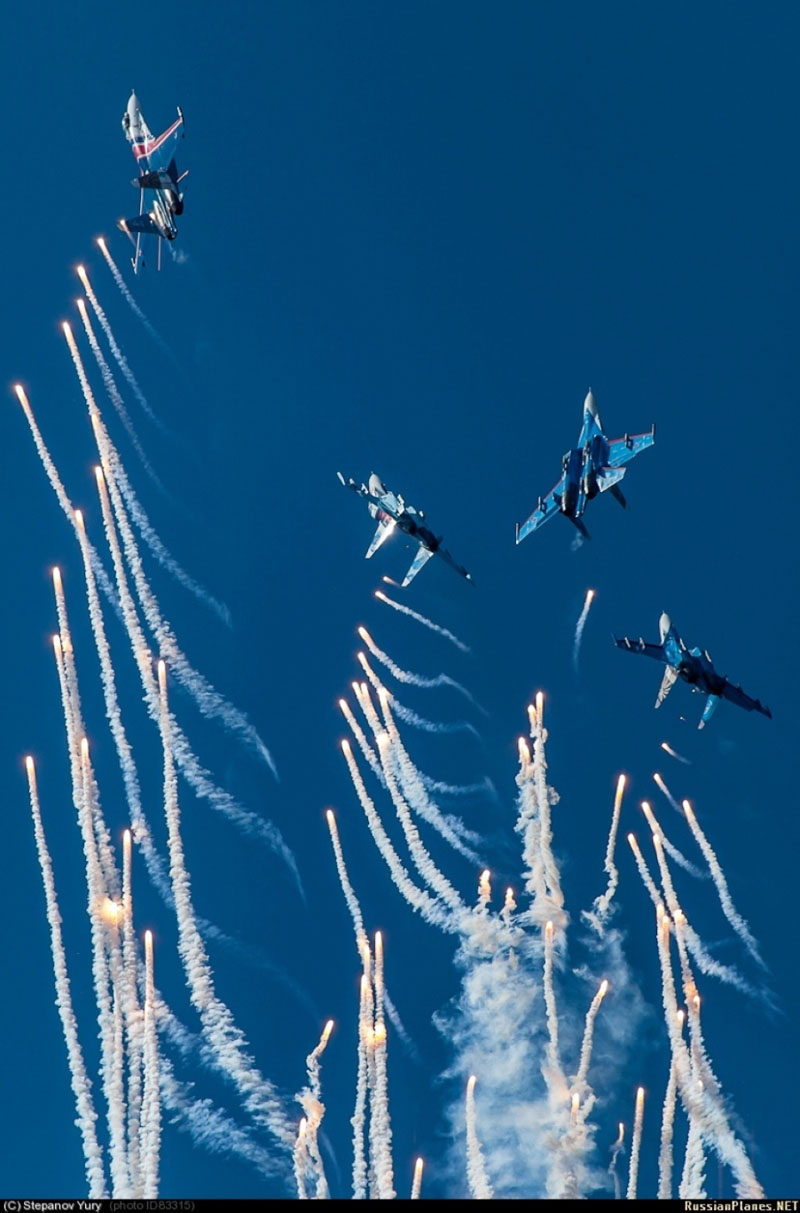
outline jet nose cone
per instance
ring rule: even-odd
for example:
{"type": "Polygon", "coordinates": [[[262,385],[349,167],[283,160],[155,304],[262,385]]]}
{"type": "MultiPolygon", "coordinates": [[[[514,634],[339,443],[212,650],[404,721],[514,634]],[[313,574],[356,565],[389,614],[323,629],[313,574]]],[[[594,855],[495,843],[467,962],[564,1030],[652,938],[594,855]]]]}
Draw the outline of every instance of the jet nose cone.
{"type": "Polygon", "coordinates": [[[596,416],[597,414],[597,408],[594,396],[592,391],[590,388],[584,401],[584,411],[596,416]]]}
{"type": "Polygon", "coordinates": [[[670,618],[666,612],[662,612],[659,623],[661,640],[663,642],[670,629],[671,623],[670,618]]]}

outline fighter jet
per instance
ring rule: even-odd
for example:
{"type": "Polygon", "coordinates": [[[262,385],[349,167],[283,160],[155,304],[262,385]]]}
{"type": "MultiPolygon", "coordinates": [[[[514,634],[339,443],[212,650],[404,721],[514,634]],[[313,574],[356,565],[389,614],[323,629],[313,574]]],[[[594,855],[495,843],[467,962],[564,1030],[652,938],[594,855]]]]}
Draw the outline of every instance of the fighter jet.
{"type": "Polygon", "coordinates": [[[149,233],[158,237],[158,268],[160,268],[161,239],[174,240],[178,232],[173,218],[183,213],[183,195],[178,188],[188,171],[179,175],[174,153],[178,140],[183,137],[184,120],[182,112],[178,106],[178,118],[159,137],[153,137],[142,115],[136,93],[132,92],[121,123],[126,137],[130,143],[141,174],[131,182],[140,189],[140,211],[137,217],[120,220],[118,225],[130,238],[136,247],[132,263],[135,274],[142,263],[141,236],[149,233]],[[151,208],[145,211],[145,192],[150,196],[151,208]]]}
{"type": "Polygon", "coordinates": [[[628,506],[619,484],[625,474],[624,465],[654,442],[655,425],[649,433],[629,435],[609,441],[603,430],[593,394],[590,389],[583,405],[583,421],[577,446],[564,454],[562,462],[562,476],[556,485],[544,498],[540,497],[536,508],[524,523],[516,525],[516,540],[517,544],[556,514],[560,512],[574,524],[585,538],[590,537],[581,517],[588,502],[598,494],[608,490],[624,508],[628,506]]]}
{"type": "Polygon", "coordinates": [[[386,489],[377,474],[371,473],[368,484],[359,485],[352,479],[345,479],[341,472],[336,472],[340,482],[367,500],[370,514],[378,520],[377,529],[366,553],[366,558],[370,558],[397,528],[419,544],[418,551],[402,583],[403,587],[407,587],[432,556],[438,555],[458,573],[472,583],[472,576],[454,560],[447,550],[441,546],[442,537],[437,537],[423,524],[424,513],[407,504],[402,497],[386,489]]]}
{"type": "Polygon", "coordinates": [[[667,664],[654,707],[659,707],[679,676],[689,683],[693,690],[706,694],[708,698],[698,728],[702,729],[711,717],[721,698],[727,699],[748,711],[756,710],[771,718],[770,709],[744,693],[741,688],[716,672],[709,653],[696,648],[689,650],[666,614],[662,613],[660,620],[660,644],[648,643],[641,639],[635,640],[614,637],[616,645],[631,652],[641,653],[667,664]]]}

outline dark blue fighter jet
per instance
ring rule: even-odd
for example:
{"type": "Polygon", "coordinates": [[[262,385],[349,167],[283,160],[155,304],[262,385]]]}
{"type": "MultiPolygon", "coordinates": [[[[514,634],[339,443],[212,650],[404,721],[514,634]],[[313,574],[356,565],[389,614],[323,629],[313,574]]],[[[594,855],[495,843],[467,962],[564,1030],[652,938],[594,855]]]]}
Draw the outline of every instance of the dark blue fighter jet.
{"type": "Polygon", "coordinates": [[[689,683],[693,690],[706,694],[708,698],[698,728],[702,729],[712,715],[722,697],[749,711],[756,710],[771,718],[770,709],[744,693],[741,688],[716,672],[709,653],[696,648],[689,650],[666,614],[662,613],[660,620],[660,644],[648,643],[641,639],[635,640],[613,637],[617,646],[630,652],[645,654],[667,665],[655,704],[656,709],[663,702],[678,677],[689,683]]]}
{"type": "Polygon", "coordinates": [[[524,523],[516,525],[516,540],[517,544],[556,514],[561,513],[573,523],[585,538],[590,537],[581,517],[588,502],[600,493],[608,490],[624,508],[628,505],[619,485],[626,472],[624,465],[654,442],[655,427],[648,433],[624,436],[617,439],[608,439],[603,430],[593,394],[590,389],[585,399],[583,411],[583,422],[577,445],[563,456],[561,479],[544,498],[540,497],[536,508],[524,523]]]}
{"type": "Polygon", "coordinates": [[[456,562],[450,554],[442,545],[442,537],[434,534],[423,522],[425,516],[423,512],[406,503],[402,496],[386,489],[377,475],[372,473],[367,484],[358,485],[352,478],[346,480],[341,472],[336,472],[340,482],[367,500],[370,514],[377,520],[377,528],[366,554],[366,558],[370,558],[378,548],[398,529],[419,545],[412,563],[401,584],[405,589],[433,555],[438,556],[469,582],[473,582],[471,574],[456,562]]]}

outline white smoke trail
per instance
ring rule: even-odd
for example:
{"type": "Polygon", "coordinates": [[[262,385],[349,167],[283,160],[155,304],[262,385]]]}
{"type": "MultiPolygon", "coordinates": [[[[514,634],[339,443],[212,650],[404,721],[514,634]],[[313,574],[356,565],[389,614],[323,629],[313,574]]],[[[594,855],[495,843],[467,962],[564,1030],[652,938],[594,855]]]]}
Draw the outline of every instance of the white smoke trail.
{"type": "Polygon", "coordinates": [[[475,1199],[493,1199],[494,1193],[487,1174],[477,1130],[477,1122],[474,1092],[477,1079],[475,1075],[471,1075],[468,1081],[466,1099],[467,1177],[471,1196],[475,1199]]]}
{"type": "Polygon", "coordinates": [[[637,1196],[638,1172],[643,1124],[644,1104],[644,1089],[640,1086],[637,1090],[629,1167],[629,1176],[626,1196],[628,1200],[635,1200],[637,1196]]]}
{"type": "Polygon", "coordinates": [[[313,1186],[314,1199],[327,1199],[330,1194],[318,1143],[318,1133],[325,1110],[321,1097],[320,1058],[326,1047],[333,1027],[333,1021],[329,1019],[324,1028],[318,1044],[306,1058],[308,1085],[296,1096],[305,1111],[305,1127],[298,1136],[298,1143],[302,1137],[304,1150],[300,1153],[295,1152],[295,1171],[298,1182],[298,1192],[301,1197],[307,1197],[309,1187],[313,1186]]]}
{"type": "Polygon", "coordinates": [[[577,622],[574,639],[573,652],[573,663],[576,674],[578,673],[580,648],[583,634],[590,608],[595,596],[595,591],[590,588],[587,592],[583,607],[577,622]]]}
{"type": "Polygon", "coordinates": [[[346,904],[352,918],[355,933],[356,943],[360,956],[367,941],[361,909],[347,871],[335,817],[333,810],[327,809],[326,818],[329,829],[337,870],[346,904]]]}
{"type": "Polygon", "coordinates": [[[557,793],[548,786],[545,747],[547,733],[543,725],[543,696],[538,692],[535,706],[530,705],[528,710],[533,744],[532,758],[524,738],[519,742],[520,768],[516,781],[520,791],[520,813],[514,829],[523,836],[523,856],[525,863],[525,886],[533,902],[527,913],[530,920],[540,923],[551,920],[561,925],[567,920],[563,910],[564,901],[556,862],[552,852],[552,834],[550,809],[558,800],[557,793]]]}
{"type": "MultiPolygon", "coordinates": [[[[175,759],[188,782],[198,797],[206,800],[251,836],[259,838],[283,858],[299,883],[299,877],[294,859],[277,829],[270,823],[243,808],[226,792],[216,786],[208,773],[199,762],[176,720],[171,718],[171,733],[175,759]]],[[[149,715],[158,726],[160,717],[158,696],[152,674],[150,652],[128,584],[122,553],[114,524],[106,483],[101,468],[96,468],[96,476],[105,532],[113,560],[123,618],[142,683],[149,715]]]]}
{"type": "Polygon", "coordinates": [[[619,1134],[611,1149],[611,1157],[608,1169],[608,1172],[611,1176],[614,1184],[615,1194],[615,1199],[619,1200],[621,1196],[620,1182],[616,1167],[617,1160],[620,1153],[623,1149],[624,1137],[624,1125],[621,1121],[619,1124],[619,1134]]]}
{"type": "Polygon", "coordinates": [[[661,742],[661,748],[668,754],[684,765],[691,765],[690,760],[676,752],[667,742],[661,742]]]}
{"type": "Polygon", "coordinates": [[[586,1015],[583,1039],[581,1047],[578,1071],[573,1085],[577,1088],[578,1093],[582,1094],[586,1082],[591,1059],[593,1042],[594,1022],[609,985],[608,981],[604,979],[592,1001],[586,1015]]]}
{"type": "Polygon", "coordinates": [[[563,910],[564,898],[561,888],[558,868],[552,849],[551,807],[558,803],[558,794],[547,784],[547,766],[545,748],[547,734],[543,722],[543,712],[544,696],[538,691],[535,705],[529,705],[528,709],[533,747],[533,771],[540,822],[540,839],[541,859],[547,900],[559,910],[563,910]]]}
{"type": "Polygon", "coordinates": [[[689,1127],[683,1171],[679,1187],[679,1197],[684,1200],[702,1199],[706,1197],[705,1184],[705,1156],[702,1134],[694,1121],[689,1127]]]}
{"type": "Polygon", "coordinates": [[[386,1014],[394,1029],[407,1051],[415,1060],[419,1060],[419,1052],[400,1018],[399,1013],[392,1000],[386,987],[384,985],[384,1001],[386,1014]]]}
{"type": "Polygon", "coordinates": [[[140,1122],[142,1107],[142,1069],[144,1049],[144,1031],[143,1012],[139,1005],[137,994],[137,981],[138,971],[136,945],[133,929],[132,868],[132,830],[126,829],[123,835],[123,866],[121,911],[122,923],[122,950],[126,1038],[128,1062],[127,1117],[128,1147],[128,1161],[132,1194],[139,1197],[143,1193],[140,1150],[140,1122]]]}
{"type": "Polygon", "coordinates": [[[95,430],[101,452],[101,458],[126,556],[145,618],[163,653],[168,657],[179,681],[191,695],[200,711],[206,717],[219,720],[235,735],[258,754],[277,778],[277,771],[271,754],[255,728],[244,714],[221,695],[202,674],[193,667],[181,650],[169,623],[161,614],[157,601],[145,576],[140,554],[134,538],[117,484],[112,460],[100,429],[99,418],[95,418],[95,430]]]}
{"type": "MultiPolygon", "coordinates": [[[[180,1083],[175,1077],[171,1063],[166,1056],[160,1055],[160,1087],[163,1107],[171,1113],[172,1121],[189,1134],[197,1145],[216,1154],[231,1155],[251,1164],[266,1179],[274,1174],[274,1163],[263,1146],[253,1140],[249,1132],[237,1124],[213,1105],[209,1099],[198,1100],[191,1097],[191,1085],[180,1083]]],[[[164,1004],[158,1005],[159,1015],[164,1004]]]]}
{"type": "Polygon", "coordinates": [[[150,829],[143,812],[138,775],[131,747],[124,729],[116,687],[116,679],[92,565],[82,512],[75,510],[76,531],[83,560],[89,616],[100,666],[106,714],[117,752],[136,843],[141,847],[151,879],[167,903],[171,903],[171,893],[164,862],[154,845],[150,829]]]}
{"type": "MultiPolygon", "coordinates": [[[[369,1176],[365,1146],[366,1114],[369,1080],[369,1037],[372,1031],[371,1014],[369,1008],[369,1000],[371,996],[371,988],[365,971],[361,976],[359,1005],[356,1098],[351,1124],[353,1129],[353,1199],[367,1199],[369,1176]]],[[[368,952],[368,943],[362,955],[366,956],[368,952]]]]}
{"type": "Polygon", "coordinates": [[[381,590],[375,591],[375,597],[382,602],[396,610],[410,617],[429,629],[451,641],[457,648],[466,653],[471,652],[470,648],[461,641],[449,630],[435,623],[423,615],[387,597],[381,590]]]}
{"type": "Polygon", "coordinates": [[[214,1054],[219,1070],[231,1080],[241,1096],[245,1107],[256,1123],[267,1127],[279,1145],[291,1151],[294,1135],[289,1120],[271,1083],[263,1078],[246,1052],[247,1045],[244,1035],[236,1025],[229,1009],[216,995],[211,967],[196,923],[191,894],[191,882],[185,863],[181,834],[176,773],[172,754],[171,717],[168,707],[165,663],[159,660],[160,723],[164,765],[164,799],[167,822],[171,875],[179,935],[178,949],[183,964],[192,1003],[200,1017],[205,1037],[214,1054]]]}
{"type": "MultiPolygon", "coordinates": [[[[68,520],[77,533],[74,508],[67,495],[57,470],[40,432],[25,392],[21,385],[16,384],[14,389],[25,414],[36,448],[48,479],[59,503],[68,520]]],[[[110,602],[116,604],[116,597],[109,577],[93,547],[89,545],[90,559],[97,579],[110,602]]]]}
{"type": "Polygon", "coordinates": [[[619,872],[614,862],[614,855],[626,778],[624,774],[620,774],[617,783],[612,813],[612,817],[603,868],[608,875],[608,882],[605,892],[594,900],[592,911],[586,912],[583,916],[602,934],[611,906],[611,902],[618,886],[619,872]]]}
{"type": "Polygon", "coordinates": [[[654,772],[653,779],[656,784],[671,805],[677,813],[681,814],[681,807],[678,801],[669,790],[662,777],[659,772],[654,772]]]}
{"type": "Polygon", "coordinates": [[[422,878],[432,891],[457,914],[467,910],[460,896],[435,863],[422,841],[411,817],[409,808],[402,796],[393,772],[390,756],[391,741],[387,733],[383,733],[377,739],[383,768],[388,790],[396,811],[414,864],[422,878]]]}
{"type": "Polygon", "coordinates": [[[92,946],[92,967],[101,1043],[101,1070],[108,1117],[110,1165],[112,1196],[129,1193],[126,1148],[126,1127],[121,1068],[114,1062],[114,1013],[110,990],[110,972],[112,964],[119,963],[119,947],[116,928],[117,916],[116,902],[110,901],[104,881],[93,825],[93,807],[96,802],[96,787],[89,758],[88,743],[85,737],[80,741],[81,769],[81,789],[76,799],[85,855],[88,900],[87,909],[90,918],[92,946]]]}
{"type": "Polygon", "coordinates": [[[80,1131],[90,1198],[106,1199],[108,1195],[103,1156],[96,1134],[96,1115],[92,1095],[92,1087],[86,1069],[77,1029],[77,1022],[73,1006],[52,864],[43,828],[33,759],[27,756],[26,765],[35,838],[44,887],[56,990],[56,1002],[67,1048],[67,1054],[72,1090],[76,1101],[77,1125],[80,1131]]]}
{"type": "MultiPolygon", "coordinates": [[[[716,1094],[718,1087],[699,1038],[692,1051],[711,1079],[711,1084],[700,1086],[696,1081],[694,1064],[681,1033],[678,1007],[669,949],[670,919],[664,912],[661,900],[633,835],[628,835],[640,873],[656,908],[658,951],[662,976],[662,996],[676,1079],[682,1102],[690,1122],[696,1121],[700,1132],[732,1171],[737,1195],[748,1198],[759,1198],[763,1190],[756,1177],[746,1151],[731,1128],[724,1105],[716,1094]]],[[[694,1030],[698,1017],[690,999],[690,1024],[694,1030]]],[[[685,954],[681,958],[682,966],[686,965],[685,954]]]]}
{"type": "Polygon", "coordinates": [[[80,297],[76,302],[83,325],[93,354],[99,368],[108,397],[115,409],[146,472],[156,486],[163,493],[167,492],[145,452],[115,381],[112,373],[99,345],[87,311],[85,301],[80,297]]]}
{"type": "Polygon", "coordinates": [[[348,741],[344,740],[341,745],[352,781],[378,849],[386,864],[393,881],[408,903],[428,922],[447,932],[455,932],[457,928],[450,913],[438,899],[432,897],[424,890],[419,888],[410,877],[386,833],[373,803],[367,793],[348,741]]]}
{"type": "Polygon", "coordinates": [[[435,793],[457,797],[476,795],[481,792],[487,792],[493,801],[498,799],[496,790],[489,776],[472,784],[464,785],[453,784],[434,779],[420,772],[420,778],[427,790],[435,793]]]}
{"type": "Polygon", "coordinates": [[[158,642],[162,653],[168,658],[179,680],[191,695],[203,715],[221,720],[230,730],[258,753],[277,777],[277,772],[270,752],[247,717],[220,695],[204,676],[192,667],[178,646],[176,638],[167,620],[162,616],[156,599],[145,576],[141,558],[122,499],[122,491],[118,482],[121,469],[119,457],[109,438],[98,409],[70,326],[64,322],[63,329],[89,412],[124,549],[146,620],[158,642]]]}
{"type": "Polygon", "coordinates": [[[379,760],[369,744],[363,731],[355,718],[349,705],[344,698],[340,698],[338,704],[364,757],[376,777],[382,785],[385,783],[379,760]]]}
{"type": "MultiPolygon", "coordinates": [[[[570,1094],[558,1059],[559,1035],[554,980],[554,932],[545,922],[567,924],[567,915],[553,893],[560,885],[550,845],[550,808],[558,797],[547,784],[544,748],[543,705],[540,701],[534,729],[535,756],[532,762],[527,742],[521,740],[517,831],[523,842],[523,881],[533,903],[516,914],[513,893],[507,893],[500,915],[490,913],[488,872],[483,874],[476,911],[462,917],[462,943],[455,960],[463,972],[462,992],[454,1008],[434,1020],[455,1048],[457,1074],[480,1074],[487,1117],[482,1123],[483,1144],[498,1197],[548,1196],[552,1199],[578,1195],[597,1183],[587,1164],[593,1129],[585,1123],[591,1097],[570,1116],[570,1094]],[[542,839],[540,800],[546,817],[545,844],[542,839]],[[547,988],[543,1007],[542,984],[547,988]]],[[[454,1133],[463,1121],[460,1103],[451,1109],[454,1133]]]]}
{"type": "Polygon", "coordinates": [[[543,965],[543,987],[548,1035],[548,1042],[545,1054],[546,1059],[542,1069],[551,1100],[551,1106],[555,1108],[564,1103],[567,1095],[567,1084],[561,1065],[559,1051],[557,1003],[553,981],[553,961],[554,927],[552,920],[545,923],[544,938],[543,965]]]}
{"type": "Polygon", "coordinates": [[[673,1147],[675,1109],[676,1105],[677,1089],[675,1067],[671,1060],[670,1071],[662,1113],[659,1159],[658,1189],[657,1194],[659,1200],[671,1200],[672,1194],[673,1147]]]}
{"type": "Polygon", "coordinates": [[[727,882],[718,859],[706,836],[700,826],[689,802],[684,799],[683,808],[690,828],[705,858],[718,894],[722,910],[731,925],[757,963],[766,969],[765,963],[761,957],[757,942],[753,936],[747,923],[734,907],[727,882]]]}
{"type": "Polygon", "coordinates": [[[82,839],[86,868],[87,902],[92,948],[92,973],[98,1012],[98,1020],[101,1054],[101,1075],[107,1110],[112,1196],[129,1191],[125,1153],[125,1132],[122,1091],[114,1065],[114,1018],[109,985],[110,976],[106,945],[113,950],[102,915],[104,910],[110,909],[116,922],[116,903],[109,900],[97,846],[93,815],[97,810],[96,789],[88,757],[88,744],[84,736],[78,745],[76,733],[76,717],[70,692],[70,680],[77,684],[74,668],[68,673],[60,637],[54,637],[54,648],[66,729],[73,797],[82,839]]]}
{"type": "Polygon", "coordinates": [[[641,803],[653,831],[653,839],[662,875],[662,881],[668,904],[676,923],[681,925],[680,939],[684,941],[703,972],[712,975],[754,997],[758,996],[758,991],[740,975],[735,968],[723,964],[711,956],[700,937],[689,924],[679,904],[667,865],[663,857],[661,848],[669,853],[663,833],[647,802],[641,803]]]}
{"type": "MultiPolygon", "coordinates": [[[[77,761],[79,739],[85,735],[86,729],[83,721],[74,652],[60,570],[54,566],[52,573],[68,700],[72,717],[72,732],[74,753],[77,761]]],[[[96,785],[92,782],[88,806],[96,838],[98,856],[102,871],[105,892],[116,901],[119,897],[120,885],[110,834],[102,815],[96,785]]]]}
{"type": "Polygon", "coordinates": [[[438,735],[451,734],[461,732],[468,732],[480,739],[479,731],[470,723],[465,721],[445,722],[431,720],[420,715],[404,705],[397,699],[393,698],[395,714],[405,723],[422,731],[438,735]]]}
{"type": "Polygon", "coordinates": [[[659,833],[664,849],[679,866],[697,879],[705,879],[705,874],[687,859],[670,841],[665,834],[662,827],[656,820],[651,807],[647,801],[641,801],[641,807],[650,825],[651,831],[659,833]]]}
{"type": "Polygon", "coordinates": [[[161,420],[153,410],[146,399],[130,367],[114,337],[109,321],[99,303],[83,266],[77,266],[77,272],[89,301],[105,335],[113,356],[139,404],[150,419],[161,431],[166,432],[166,428],[161,420]]]}
{"type": "MultiPolygon", "coordinates": [[[[231,624],[230,611],[226,605],[216,599],[187,573],[166,547],[153,527],[130,482],[118,453],[103,424],[103,433],[115,478],[135,524],[154,557],[180,584],[212,610],[229,628],[231,624]]],[[[137,452],[151,477],[163,492],[163,486],[148,461],[142,449],[112,375],[94,334],[83,300],[78,300],[78,307],[91,348],[100,369],[107,393],[127,428],[137,452]]]]}
{"type": "MultiPolygon", "coordinates": [[[[463,841],[477,843],[481,841],[480,836],[465,827],[459,819],[451,815],[444,815],[427,795],[427,789],[441,789],[458,793],[465,793],[473,789],[457,785],[439,784],[420,773],[409,758],[393,720],[387,716],[386,724],[393,740],[399,780],[405,794],[414,810],[446,839],[457,850],[472,862],[480,863],[478,856],[463,845],[463,841]]],[[[353,682],[352,687],[362,711],[376,738],[385,730],[373,705],[366,683],[353,682]]],[[[372,669],[364,654],[358,654],[359,660],[371,683],[381,698],[388,695],[388,702],[396,705],[396,701],[372,669]]],[[[359,729],[354,735],[382,786],[386,786],[384,774],[362,733],[359,729]]],[[[481,789],[494,787],[488,779],[474,786],[481,789]]],[[[349,722],[353,714],[341,708],[349,722]]],[[[340,707],[346,702],[340,699],[340,707]]]]}
{"type": "MultiPolygon", "coordinates": [[[[122,723],[121,712],[116,690],[116,680],[91,561],[91,546],[87,540],[82,512],[77,509],[74,513],[77,534],[83,559],[89,614],[100,665],[106,712],[117,751],[136,843],[141,848],[151,880],[167,905],[173,906],[172,894],[165,863],[153,843],[151,832],[142,808],[139,780],[133,754],[122,723]]],[[[199,923],[202,934],[238,952],[242,951],[241,945],[207,921],[201,919],[199,923]]]]}
{"type": "Polygon", "coordinates": [[[384,1015],[383,951],[381,933],[377,931],[375,939],[375,963],[373,973],[376,1017],[373,1038],[373,1052],[375,1076],[370,1124],[371,1151],[374,1164],[378,1199],[395,1199],[395,1194],[391,1147],[392,1137],[389,1110],[387,1065],[387,1037],[384,1015]]]}
{"type": "Polygon", "coordinates": [[[365,628],[359,626],[358,633],[376,659],[383,664],[398,681],[424,689],[434,688],[440,686],[450,686],[461,693],[476,707],[486,715],[485,710],[478,705],[471,693],[462,685],[443,673],[431,678],[421,676],[405,670],[400,667],[384,652],[379,648],[365,628]]]}
{"type": "Polygon", "coordinates": [[[97,243],[107,263],[118,288],[133,312],[159,347],[175,362],[174,354],[140,307],[125,282],[108,248],[104,239],[101,237],[97,239],[97,243]]]}
{"type": "MultiPolygon", "coordinates": [[[[469,732],[480,739],[479,733],[469,722],[459,721],[452,723],[446,723],[430,720],[421,716],[403,705],[396,697],[392,696],[395,712],[404,722],[423,731],[438,734],[445,734],[459,732],[469,732]]],[[[358,652],[357,658],[372,685],[379,693],[386,689],[362,652],[358,652]]]]}
{"type": "Polygon", "coordinates": [[[392,714],[392,709],[396,706],[393,697],[382,687],[379,696],[390,742],[388,757],[395,765],[395,770],[403,792],[413,810],[430,825],[458,852],[475,864],[480,864],[480,860],[476,853],[468,848],[462,840],[465,836],[480,841],[472,831],[467,831],[456,818],[446,817],[430,799],[421,777],[404,746],[392,714]]]}
{"type": "MultiPolygon", "coordinates": [[[[373,703],[367,683],[352,682],[352,686],[358,703],[374,735],[377,736],[383,729],[373,703]]],[[[370,667],[368,671],[368,675],[373,686],[379,690],[382,685],[370,667]]],[[[369,664],[362,653],[362,666],[366,670],[369,664]]]]}
{"type": "Polygon", "coordinates": [[[144,1074],[142,1134],[143,1195],[145,1199],[155,1200],[158,1195],[160,1144],[161,1136],[161,1108],[159,1082],[159,1058],[155,1006],[152,932],[148,930],[145,934],[145,994],[143,1040],[144,1074]]]}
{"type": "Polygon", "coordinates": [[[636,863],[641,877],[646,887],[657,910],[659,909],[663,910],[663,900],[660,896],[657,888],[651,876],[635,836],[629,832],[627,839],[633,851],[636,863]]]}

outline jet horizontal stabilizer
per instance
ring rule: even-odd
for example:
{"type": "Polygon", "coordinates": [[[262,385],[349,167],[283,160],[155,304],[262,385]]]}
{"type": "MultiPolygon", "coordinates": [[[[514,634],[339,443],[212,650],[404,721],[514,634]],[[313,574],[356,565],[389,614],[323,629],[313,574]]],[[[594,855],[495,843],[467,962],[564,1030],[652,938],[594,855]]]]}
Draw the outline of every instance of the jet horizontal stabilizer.
{"type": "Polygon", "coordinates": [[[421,545],[406,575],[401,584],[402,588],[407,587],[428,561],[434,555],[433,551],[421,545]]]}
{"type": "Polygon", "coordinates": [[[702,729],[711,717],[716,709],[720,701],[719,696],[711,694],[708,697],[701,719],[698,725],[698,729],[702,729]]]}

